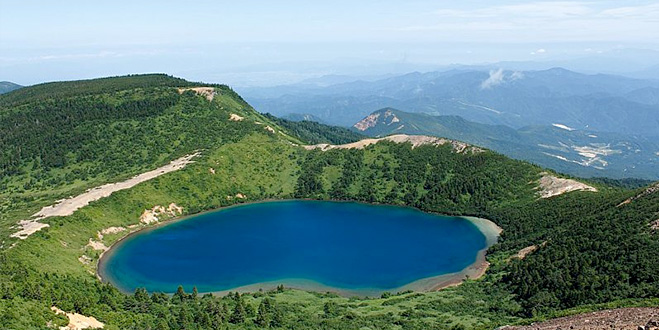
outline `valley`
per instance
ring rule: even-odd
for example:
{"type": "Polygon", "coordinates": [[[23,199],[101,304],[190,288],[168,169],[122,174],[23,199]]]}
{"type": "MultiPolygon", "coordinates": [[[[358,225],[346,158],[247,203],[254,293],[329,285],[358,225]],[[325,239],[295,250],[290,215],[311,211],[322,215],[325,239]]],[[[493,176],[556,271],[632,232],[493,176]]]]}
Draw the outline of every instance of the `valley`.
{"type": "Polygon", "coordinates": [[[390,108],[386,108],[374,112],[352,126],[353,130],[369,136],[379,137],[394,134],[422,134],[461,140],[489,148],[510,157],[529,161],[562,172],[582,177],[639,178],[649,180],[659,180],[659,158],[656,153],[659,148],[658,140],[652,137],[582,130],[576,130],[561,124],[529,126],[515,129],[506,126],[482,124],[468,121],[458,116],[436,116],[420,113],[410,113],[390,108]]]}
{"type": "MultiPolygon", "coordinates": [[[[0,326],[9,329],[43,328],[46,323],[65,327],[67,318],[50,310],[54,306],[64,311],[96,318],[106,329],[149,328],[248,328],[263,324],[276,328],[460,328],[487,329],[550,318],[576,310],[583,312],[608,308],[656,306],[659,287],[656,232],[650,227],[659,213],[659,195],[649,187],[631,189],[591,180],[577,179],[464,142],[446,138],[398,135],[358,142],[362,137],[345,129],[316,124],[290,122],[260,114],[229,88],[221,85],[202,85],[163,75],[140,75],[75,82],[63,82],[23,88],[0,97],[3,154],[0,271],[0,326]],[[333,293],[307,292],[279,286],[272,290],[222,296],[202,295],[197,289],[171,288],[172,296],[140,289],[129,295],[96,279],[97,264],[104,250],[136,230],[205,211],[238,204],[283,199],[309,199],[323,201],[345,201],[413,207],[422,211],[454,216],[474,216],[489,219],[503,229],[498,243],[487,250],[486,260],[491,264],[483,276],[436,292],[384,292],[378,297],[342,297],[333,293]],[[11,237],[17,223],[64,198],[79,195],[92,188],[129,179],[194,153],[199,153],[185,166],[116,191],[74,211],[38,219],[47,226],[23,239],[11,237]],[[194,91],[178,91],[190,87],[211,88],[213,100],[194,91]],[[532,244],[538,247],[521,258],[510,258],[532,244]]],[[[384,237],[391,245],[399,241],[394,237],[384,237]]]]}

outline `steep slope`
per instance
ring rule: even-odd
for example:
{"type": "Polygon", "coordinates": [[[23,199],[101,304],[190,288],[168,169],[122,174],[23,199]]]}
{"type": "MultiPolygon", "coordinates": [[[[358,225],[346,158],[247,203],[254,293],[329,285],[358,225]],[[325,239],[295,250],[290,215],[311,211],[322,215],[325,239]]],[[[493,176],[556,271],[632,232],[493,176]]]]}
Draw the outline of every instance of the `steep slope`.
{"type": "MultiPolygon", "coordinates": [[[[659,213],[659,195],[652,189],[628,190],[595,183],[590,191],[571,191],[544,198],[543,182],[567,182],[539,167],[457,141],[428,137],[401,137],[334,148],[303,148],[301,138],[255,111],[227,88],[189,83],[182,87],[172,81],[172,86],[154,85],[90,95],[63,96],[71,105],[91,97],[96,105],[82,116],[37,93],[14,99],[5,112],[16,118],[30,113],[29,121],[18,121],[24,125],[57,114],[65,118],[77,115],[81,123],[101,118],[93,129],[101,130],[126,121],[135,121],[135,126],[148,128],[156,139],[144,139],[126,123],[121,130],[105,130],[108,149],[85,158],[67,157],[63,167],[44,168],[23,166],[23,172],[7,172],[8,182],[32,176],[32,172],[48,173],[88,163],[108,171],[114,167],[103,164],[104,159],[126,157],[121,145],[143,155],[165,150],[159,160],[137,157],[122,167],[127,173],[93,178],[99,182],[118,181],[136,172],[149,171],[191,150],[200,152],[193,163],[92,202],[69,215],[40,219],[49,226],[23,240],[9,237],[9,228],[63,194],[25,189],[2,196],[17,202],[4,203],[0,253],[0,329],[42,329],[45,325],[64,326],[70,322],[50,309],[54,306],[68,313],[94,318],[110,329],[241,329],[259,327],[302,329],[405,328],[418,329],[445,328],[488,329],[524,321],[529,317],[544,318],[572,307],[587,310],[602,308],[599,304],[611,302],[620,305],[658,305],[659,289],[659,243],[651,226],[659,213]],[[504,229],[500,242],[488,252],[489,270],[485,277],[437,292],[409,292],[385,295],[376,299],[343,298],[330,293],[310,293],[280,288],[275,291],[217,297],[179,290],[171,296],[138,289],[130,296],[99,282],[95,275],[96,262],[105,249],[132,232],[177,217],[243,202],[289,198],[335,199],[409,206],[432,212],[490,218],[504,229]],[[148,104],[164,96],[176,101],[173,106],[149,108],[148,104]],[[126,114],[119,105],[134,99],[144,101],[126,114]],[[522,259],[509,258],[532,244],[538,247],[522,259]]],[[[81,141],[62,146],[69,155],[99,143],[74,134],[81,141]]],[[[81,126],[57,124],[47,134],[64,134],[81,126]]],[[[66,184],[44,183],[73,195],[83,191],[66,184]]],[[[71,175],[82,186],[96,184],[73,170],[71,175]]],[[[316,132],[334,140],[334,131],[324,127],[316,132]]],[[[17,162],[33,163],[38,154],[28,154],[17,162]]],[[[56,91],[44,90],[46,95],[57,95],[56,91]]]]}
{"type": "Polygon", "coordinates": [[[514,158],[530,161],[545,167],[578,176],[624,178],[640,178],[654,180],[659,179],[659,145],[654,138],[632,135],[576,130],[561,124],[555,124],[551,126],[528,126],[516,130],[506,126],[482,124],[468,121],[458,116],[434,116],[418,113],[410,113],[390,108],[386,108],[374,112],[352,126],[356,131],[376,137],[402,133],[413,134],[423,134],[461,140],[489,148],[514,158]]]}
{"type": "Polygon", "coordinates": [[[489,72],[472,70],[455,70],[443,72],[414,73],[370,82],[360,81],[310,89],[306,86],[291,86],[287,88],[272,88],[280,94],[269,94],[259,89],[247,89],[246,99],[260,111],[281,115],[289,113],[310,113],[329,123],[348,126],[380,108],[391,107],[407,111],[440,115],[457,115],[474,122],[519,128],[530,125],[549,125],[559,123],[579,129],[653,136],[657,134],[656,128],[659,124],[659,113],[656,104],[646,103],[655,96],[646,94],[651,91],[642,89],[659,87],[659,82],[651,80],[641,80],[609,75],[585,75],[558,68],[540,71],[515,71],[493,70],[489,72]]]}
{"type": "Polygon", "coordinates": [[[0,96],[0,221],[4,221],[16,210],[15,205],[22,205],[24,219],[39,208],[59,199],[107,182],[114,182],[165,164],[174,159],[214,145],[236,141],[251,132],[261,131],[277,135],[278,126],[257,113],[228,87],[219,85],[203,85],[214,91],[213,101],[193,90],[184,90],[198,84],[163,75],[142,75],[124,77],[44,84],[25,88],[0,96]],[[244,118],[239,121],[228,120],[232,115],[244,118]]]}
{"type": "Polygon", "coordinates": [[[318,122],[305,119],[300,121],[278,118],[269,114],[265,114],[266,117],[299,138],[307,144],[330,143],[339,144],[357,141],[365,137],[364,136],[346,128],[325,125],[318,122]]]}

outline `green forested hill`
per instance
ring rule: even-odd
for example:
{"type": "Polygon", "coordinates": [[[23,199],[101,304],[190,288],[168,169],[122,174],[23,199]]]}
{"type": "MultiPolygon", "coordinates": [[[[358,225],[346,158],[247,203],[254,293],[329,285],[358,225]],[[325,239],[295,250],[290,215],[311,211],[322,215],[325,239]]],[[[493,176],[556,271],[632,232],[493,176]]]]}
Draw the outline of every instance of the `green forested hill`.
{"type": "Polygon", "coordinates": [[[227,86],[215,86],[215,96],[212,102],[192,91],[180,93],[178,88],[198,85],[183,80],[162,75],[143,75],[72,82],[52,83],[28,87],[0,96],[0,217],[0,221],[6,220],[8,214],[29,209],[37,205],[44,206],[60,197],[72,195],[90,187],[132,176],[194,151],[238,140],[251,132],[264,131],[265,125],[277,126],[256,112],[227,86]],[[228,121],[231,113],[252,119],[250,121],[228,121]],[[255,125],[254,120],[260,120],[264,125],[255,125]]]}
{"type": "Polygon", "coordinates": [[[360,133],[374,137],[400,133],[429,135],[459,140],[489,148],[512,158],[525,160],[558,171],[582,177],[637,178],[649,180],[659,180],[659,159],[656,154],[659,149],[659,143],[657,138],[606,132],[598,132],[546,125],[538,125],[528,126],[517,129],[502,125],[493,125],[474,122],[455,115],[434,115],[406,112],[390,108],[385,108],[374,112],[355,124],[352,129],[360,133]]]}
{"type": "Polygon", "coordinates": [[[125,90],[140,88],[169,87],[211,86],[207,84],[189,82],[183,79],[177,78],[163,74],[146,74],[142,75],[133,75],[117,77],[112,77],[87,80],[45,83],[31,86],[27,88],[20,89],[10,94],[4,95],[0,101],[2,105],[22,104],[42,100],[99,94],[110,93],[125,90]]]}
{"type": "Polygon", "coordinates": [[[56,90],[28,91],[24,99],[14,95],[9,103],[0,96],[1,134],[3,154],[0,267],[0,329],[42,329],[49,324],[66,325],[65,319],[52,313],[50,306],[95,317],[109,329],[241,329],[246,328],[341,329],[491,329],[498,326],[609,306],[659,305],[659,241],[650,224],[659,217],[659,194],[645,188],[630,190],[593,182],[599,192],[573,192],[541,200],[537,193],[537,180],[545,174],[544,169],[491,152],[457,152],[449,144],[416,146],[383,142],[360,149],[307,150],[296,145],[321,137],[335,143],[344,136],[328,126],[303,127],[310,136],[291,130],[274,118],[259,115],[226,86],[214,86],[216,94],[212,101],[191,91],[179,94],[178,87],[199,85],[157,76],[153,85],[137,83],[151,76],[100,79],[96,83],[125,86],[107,91],[87,80],[88,92],[74,95],[55,83],[56,90]],[[91,238],[109,246],[128,232],[98,235],[104,228],[137,226],[143,210],[176,202],[188,214],[247,201],[287,198],[335,199],[412,206],[427,211],[490,218],[504,229],[500,242],[489,251],[490,269],[484,278],[437,292],[388,294],[376,299],[348,298],[281,288],[275,291],[217,297],[181,292],[171,296],[139,290],[128,296],[93,276],[100,253],[88,244],[91,238]],[[60,198],[103,182],[114,181],[153,168],[192,151],[200,151],[195,163],[95,202],[66,217],[54,217],[41,220],[50,225],[22,241],[8,237],[13,224],[60,198]],[[538,248],[521,260],[509,258],[522,248],[534,245],[538,248]],[[43,162],[51,156],[60,161],[43,162]]]}
{"type": "Polygon", "coordinates": [[[333,126],[328,126],[314,121],[304,120],[296,121],[278,118],[270,114],[265,114],[265,116],[305,142],[311,144],[329,143],[330,144],[343,144],[357,141],[366,137],[364,136],[345,128],[333,126]]]}

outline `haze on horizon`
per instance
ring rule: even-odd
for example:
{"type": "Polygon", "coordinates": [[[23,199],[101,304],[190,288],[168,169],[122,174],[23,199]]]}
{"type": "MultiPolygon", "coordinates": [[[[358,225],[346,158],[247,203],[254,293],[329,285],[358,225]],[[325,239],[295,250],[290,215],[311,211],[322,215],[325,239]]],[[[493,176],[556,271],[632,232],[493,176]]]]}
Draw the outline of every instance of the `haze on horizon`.
{"type": "Polygon", "coordinates": [[[0,0],[0,79],[27,85],[48,81],[78,79],[136,73],[163,72],[188,79],[242,86],[283,84],[331,74],[363,76],[435,70],[453,64],[470,65],[503,62],[540,62],[550,66],[564,64],[583,71],[624,73],[638,71],[659,65],[659,3],[644,0],[626,1],[500,1],[495,4],[484,0],[463,2],[419,0],[406,2],[386,0],[314,2],[293,0],[274,2],[258,1],[236,2],[203,0],[192,3],[177,1],[144,2],[123,0],[103,3],[75,0],[64,3],[29,0],[19,1],[0,0]]]}

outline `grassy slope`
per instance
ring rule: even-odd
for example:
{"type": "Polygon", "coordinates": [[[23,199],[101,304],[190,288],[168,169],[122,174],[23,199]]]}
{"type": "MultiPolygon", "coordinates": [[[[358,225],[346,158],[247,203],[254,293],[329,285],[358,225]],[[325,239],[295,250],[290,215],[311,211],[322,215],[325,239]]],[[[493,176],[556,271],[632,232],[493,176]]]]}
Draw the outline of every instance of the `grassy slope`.
{"type": "MultiPolygon", "coordinates": [[[[306,154],[302,150],[263,134],[254,134],[237,143],[228,144],[206,153],[197,162],[178,172],[168,174],[142,184],[132,189],[118,192],[83,209],[68,217],[46,219],[51,227],[41,231],[7,252],[9,258],[21,261],[25,267],[38,269],[43,272],[70,275],[81,278],[91,278],[94,271],[94,264],[83,266],[77,259],[84,254],[98,261],[99,253],[85,246],[90,238],[95,238],[98,230],[113,226],[126,226],[136,224],[142,211],[155,205],[166,205],[173,202],[183,207],[186,213],[229,205],[236,202],[225,197],[240,193],[245,194],[249,200],[260,200],[268,198],[289,198],[293,195],[299,167],[297,160],[306,154]],[[216,174],[211,174],[209,168],[215,169],[216,174]]],[[[480,300],[485,294],[485,288],[474,281],[460,287],[429,294],[406,294],[387,299],[358,300],[337,297],[327,298],[317,294],[295,291],[288,291],[274,296],[276,301],[291,308],[295,314],[313,324],[324,320],[320,316],[326,303],[333,302],[363,318],[363,324],[384,324],[398,318],[392,316],[403,313],[416,324],[432,325],[459,322],[465,326],[488,325],[494,320],[512,323],[516,318],[497,315],[490,307],[501,300],[490,299],[486,302],[480,300]]],[[[497,290],[497,296],[487,293],[489,297],[510,300],[510,295],[497,290]]],[[[103,239],[108,246],[118,239],[120,235],[109,235],[103,239]]],[[[384,152],[376,148],[368,151],[367,158],[374,160],[378,157],[371,154],[384,152]]],[[[95,315],[105,320],[115,317],[98,310],[95,315]]],[[[338,319],[330,323],[339,328],[346,323],[338,319]]],[[[259,300],[255,297],[252,303],[256,305],[259,300]]]]}
{"type": "MultiPolygon", "coordinates": [[[[536,201],[530,182],[537,178],[541,169],[491,153],[469,156],[453,154],[447,147],[422,147],[411,150],[409,146],[382,143],[360,151],[305,151],[288,143],[296,139],[266,132],[255,120],[278,127],[249,108],[244,108],[233,95],[214,99],[209,114],[223,118],[223,125],[241,127],[241,135],[234,140],[208,144],[196,162],[183,170],[167,174],[96,202],[68,217],[46,219],[51,226],[1,254],[3,260],[29,270],[71,277],[63,283],[85,287],[97,285],[92,272],[99,253],[85,246],[103,227],[136,225],[142,211],[157,205],[179,204],[186,214],[237,203],[236,199],[226,198],[240,193],[246,195],[248,200],[300,197],[326,199],[341,196],[345,199],[411,205],[430,211],[487,216],[499,223],[505,230],[501,243],[493,249],[488,259],[494,264],[485,279],[465,283],[458,287],[431,293],[410,293],[378,299],[350,299],[289,290],[271,295],[286,312],[289,324],[298,328],[358,328],[365,326],[380,328],[443,328],[458,325],[469,328],[487,328],[521,321],[522,306],[500,281],[513,268],[526,262],[508,262],[507,258],[519,248],[547,240],[565,230],[574,230],[587,208],[572,205],[600,203],[603,199],[615,204],[637,192],[600,186],[600,194],[574,193],[551,200],[536,201]],[[247,117],[243,122],[227,121],[229,111],[247,117]],[[77,259],[84,254],[93,258],[92,264],[84,265],[77,259]],[[470,178],[487,178],[471,187],[465,184],[470,178]],[[310,180],[322,183],[309,190],[304,184],[310,180]],[[328,314],[328,303],[340,311],[328,314]],[[436,190],[440,186],[454,190],[436,190]],[[559,208],[570,212],[555,212],[559,208]]],[[[48,320],[64,321],[46,310],[51,304],[17,297],[10,299],[5,293],[0,302],[0,319],[19,320],[20,328],[42,325],[48,320]]],[[[136,313],[92,303],[77,309],[96,316],[108,324],[107,329],[117,329],[152,320],[153,314],[136,313]]],[[[37,201],[11,206],[12,213],[2,220],[3,235],[29,204],[34,209],[53,200],[56,195],[47,195],[37,201]]],[[[627,209],[630,213],[656,214],[656,208],[647,203],[646,209],[627,209]]],[[[261,293],[245,297],[248,304],[255,308],[262,298],[261,293]]],[[[18,274],[0,273],[0,283],[12,283],[18,274]]],[[[103,243],[110,245],[124,234],[106,235],[103,243]]],[[[66,309],[72,297],[52,301],[66,309]]],[[[644,233],[636,233],[643,244],[653,244],[644,233]]],[[[539,252],[528,257],[529,263],[544,255],[539,252]]],[[[603,307],[583,305],[579,310],[603,307]]],[[[584,223],[588,226],[600,220],[596,218],[584,223]]],[[[0,286],[0,294],[13,290],[0,286]]],[[[621,305],[635,304],[639,301],[624,301],[621,305]]],[[[653,299],[641,304],[658,304],[653,299]]],[[[642,228],[635,222],[631,228],[642,228]]],[[[546,251],[554,251],[550,243],[546,251]]],[[[547,312],[540,317],[554,315],[547,312]]]]}
{"type": "MultiPolygon", "coordinates": [[[[78,194],[89,188],[108,182],[116,182],[167,163],[171,160],[195,151],[236,141],[251,132],[263,132],[266,124],[281,130],[278,126],[253,110],[230,90],[223,86],[217,87],[219,93],[211,103],[202,97],[187,93],[180,95],[174,87],[161,86],[162,77],[156,76],[154,85],[158,87],[134,88],[148,83],[140,75],[136,81],[92,80],[93,84],[87,89],[73,89],[82,95],[71,95],[70,90],[79,84],[86,85],[91,83],[56,83],[27,88],[1,96],[0,118],[5,122],[0,128],[5,134],[8,149],[24,149],[35,144],[34,153],[30,154],[23,150],[23,157],[18,163],[18,172],[0,176],[0,237],[6,237],[10,233],[9,226],[20,219],[26,219],[41,208],[59,199],[78,194]],[[140,101],[161,98],[170,98],[175,101],[173,105],[163,109],[155,109],[145,117],[132,114],[121,118],[96,118],[93,111],[83,112],[75,108],[68,111],[77,118],[75,124],[60,130],[55,129],[50,133],[52,124],[42,127],[35,124],[36,120],[22,120],[23,116],[40,118],[49,115],[38,109],[44,97],[39,91],[49,86],[53,89],[66,91],[46,100],[65,104],[71,100],[88,102],[98,108],[97,113],[109,104],[127,103],[127,99],[140,101]],[[44,147],[49,150],[58,149],[53,153],[66,155],[66,162],[60,166],[45,166],[38,140],[29,137],[40,133],[45,135],[41,138],[48,140],[62,139],[44,147]],[[247,118],[241,122],[227,121],[231,112],[247,118]],[[92,93],[100,89],[97,84],[109,89],[129,88],[121,91],[92,93]],[[13,131],[12,122],[20,123],[19,130],[13,131]],[[256,126],[256,120],[264,124],[256,126]],[[87,156],[90,152],[96,155],[87,156]]],[[[165,81],[175,86],[192,84],[174,79],[165,81]]],[[[286,140],[299,143],[295,138],[281,136],[286,140]]]]}

